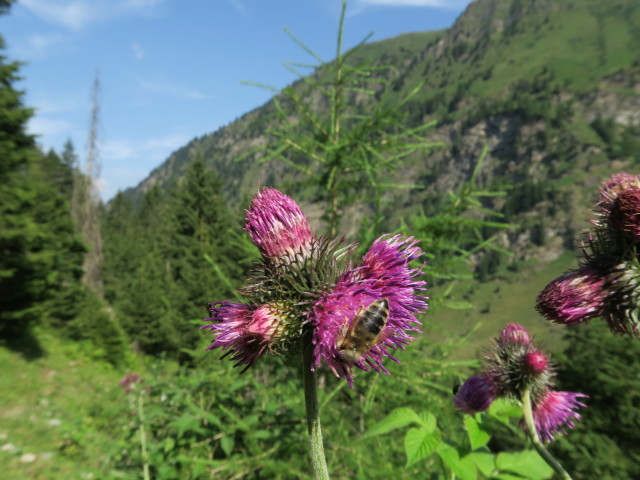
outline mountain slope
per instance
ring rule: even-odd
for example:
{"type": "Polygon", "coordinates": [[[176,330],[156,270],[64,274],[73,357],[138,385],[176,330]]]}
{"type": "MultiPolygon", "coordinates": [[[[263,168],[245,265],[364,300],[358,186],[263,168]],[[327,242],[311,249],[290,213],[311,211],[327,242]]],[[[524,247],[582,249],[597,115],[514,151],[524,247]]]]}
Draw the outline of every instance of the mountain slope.
{"type": "MultiPolygon", "coordinates": [[[[400,183],[407,179],[426,187],[395,193],[389,203],[389,229],[421,207],[428,212],[439,196],[467,181],[484,145],[490,150],[480,177],[481,184],[503,183],[515,186],[507,199],[496,200],[492,206],[502,210],[508,220],[522,227],[502,236],[503,244],[513,251],[517,260],[552,260],[569,246],[600,181],[616,171],[637,169],[640,157],[640,11],[633,0],[618,0],[605,3],[594,0],[475,0],[447,31],[413,33],[366,45],[353,56],[353,63],[370,59],[376,64],[394,65],[389,87],[378,91],[374,100],[389,107],[422,82],[422,88],[405,107],[406,125],[413,126],[435,119],[440,123],[429,139],[442,141],[445,147],[431,156],[411,156],[395,174],[400,183]]],[[[237,161],[251,150],[265,146],[271,140],[265,132],[272,126],[273,102],[269,102],[218,131],[196,139],[174,153],[136,188],[126,192],[136,200],[153,185],[167,186],[179,179],[197,151],[219,172],[229,204],[239,205],[261,185],[282,186],[298,178],[282,162],[257,163],[261,152],[237,161]]],[[[350,212],[350,226],[352,232],[365,212],[350,212]]],[[[366,113],[376,106],[371,102],[357,105],[366,113]]],[[[303,81],[296,83],[294,89],[304,89],[303,81]]]]}

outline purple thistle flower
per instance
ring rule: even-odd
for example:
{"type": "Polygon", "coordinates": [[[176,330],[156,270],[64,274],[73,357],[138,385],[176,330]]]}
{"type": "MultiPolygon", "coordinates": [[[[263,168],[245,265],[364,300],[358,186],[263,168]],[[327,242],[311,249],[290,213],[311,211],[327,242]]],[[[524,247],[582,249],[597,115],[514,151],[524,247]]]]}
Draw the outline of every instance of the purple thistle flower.
{"type": "Polygon", "coordinates": [[[418,291],[425,289],[426,282],[415,278],[423,274],[422,267],[412,269],[408,267],[409,262],[421,256],[422,252],[416,245],[417,241],[412,238],[382,236],[375,241],[363,258],[362,265],[346,271],[332,290],[323,296],[314,306],[308,318],[315,327],[313,341],[315,346],[313,368],[318,366],[324,361],[332,370],[336,376],[346,378],[350,386],[354,383],[350,372],[353,366],[367,371],[371,368],[379,373],[389,373],[382,363],[383,357],[388,357],[397,362],[387,349],[403,349],[413,339],[408,332],[419,331],[420,323],[414,315],[424,312],[427,308],[426,297],[418,295],[418,291]],[[388,318],[383,322],[382,329],[373,340],[364,344],[366,348],[358,361],[352,362],[345,359],[339,348],[355,319],[375,301],[386,299],[389,309],[388,318]]]}
{"type": "Polygon", "coordinates": [[[301,253],[304,257],[309,251],[314,237],[311,232],[308,221],[294,200],[288,196],[273,188],[265,188],[254,196],[250,207],[246,212],[246,224],[245,229],[249,234],[253,242],[257,246],[264,258],[275,261],[301,253]]]}
{"type": "Polygon", "coordinates": [[[538,295],[536,307],[539,313],[552,322],[574,326],[601,315],[605,306],[605,302],[610,294],[606,287],[607,279],[601,265],[596,261],[591,261],[576,270],[572,270],[562,275],[551,282],[538,295]]]}
{"type": "Polygon", "coordinates": [[[231,355],[231,361],[237,362],[235,366],[247,365],[246,369],[267,352],[274,341],[274,336],[281,330],[281,319],[277,307],[266,305],[258,308],[238,303],[224,302],[218,302],[209,307],[212,317],[204,320],[213,322],[200,328],[211,330],[216,337],[206,350],[218,348],[228,350],[221,358],[231,355]]]}
{"type": "Polygon", "coordinates": [[[467,379],[453,398],[453,402],[458,410],[463,413],[473,414],[487,410],[497,395],[496,383],[491,375],[483,374],[479,375],[475,375],[467,379]]]}
{"type": "Polygon", "coordinates": [[[519,324],[513,323],[509,323],[504,327],[498,340],[500,344],[515,343],[526,345],[530,344],[531,340],[527,330],[519,324]]]}
{"type": "Polygon", "coordinates": [[[575,411],[581,407],[587,406],[578,399],[583,398],[589,398],[586,394],[560,391],[547,390],[534,402],[533,411],[534,423],[539,436],[543,442],[547,443],[553,440],[555,435],[560,434],[566,434],[566,428],[574,428],[574,422],[582,417],[575,411]]]}

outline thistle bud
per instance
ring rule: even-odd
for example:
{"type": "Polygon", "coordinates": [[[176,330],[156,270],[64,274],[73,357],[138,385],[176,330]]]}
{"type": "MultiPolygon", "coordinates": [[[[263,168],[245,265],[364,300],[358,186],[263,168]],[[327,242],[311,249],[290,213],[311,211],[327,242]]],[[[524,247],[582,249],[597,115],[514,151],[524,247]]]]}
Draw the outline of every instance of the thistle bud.
{"type": "Polygon", "coordinates": [[[253,243],[257,246],[264,258],[278,263],[298,253],[306,256],[310,250],[314,237],[311,232],[309,223],[297,204],[293,199],[277,190],[270,188],[265,188],[254,196],[251,205],[246,214],[246,224],[245,229],[249,234],[253,243]]]}
{"type": "Polygon", "coordinates": [[[630,188],[620,192],[612,203],[608,218],[608,227],[612,235],[621,235],[633,243],[640,243],[640,188],[630,188]]]}
{"type": "Polygon", "coordinates": [[[454,404],[460,412],[465,413],[472,414],[487,410],[496,397],[496,385],[494,380],[490,375],[482,374],[473,376],[467,379],[457,392],[453,399],[454,404]]]}
{"type": "Polygon", "coordinates": [[[640,189],[640,175],[633,175],[625,173],[621,173],[614,175],[603,183],[600,188],[599,197],[597,204],[602,214],[607,216],[612,209],[616,198],[624,191],[630,189],[640,189]]]}
{"type": "Polygon", "coordinates": [[[552,322],[572,326],[577,325],[602,314],[609,291],[605,288],[607,271],[603,271],[602,266],[599,261],[591,261],[577,270],[572,270],[562,275],[551,282],[538,295],[536,307],[539,313],[552,322]]]}
{"type": "Polygon", "coordinates": [[[526,329],[520,325],[515,323],[508,323],[503,329],[499,338],[499,342],[503,344],[510,343],[517,343],[525,345],[529,345],[531,341],[530,337],[526,329]]]}
{"type": "Polygon", "coordinates": [[[527,353],[523,358],[525,367],[532,375],[539,375],[545,372],[547,369],[549,362],[548,358],[542,353],[537,351],[531,353],[527,353]]]}

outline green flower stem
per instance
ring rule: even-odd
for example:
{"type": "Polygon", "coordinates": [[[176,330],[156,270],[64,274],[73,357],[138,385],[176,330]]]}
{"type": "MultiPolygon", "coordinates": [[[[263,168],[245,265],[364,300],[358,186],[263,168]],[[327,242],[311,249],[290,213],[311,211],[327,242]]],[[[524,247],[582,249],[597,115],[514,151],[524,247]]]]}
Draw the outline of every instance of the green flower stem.
{"type": "Polygon", "coordinates": [[[310,369],[313,358],[313,346],[310,340],[306,342],[303,355],[303,369],[305,400],[307,420],[307,425],[310,443],[310,451],[313,470],[315,480],[329,480],[329,475],[324,453],[320,421],[317,391],[317,380],[316,373],[310,369]]]}
{"type": "Polygon", "coordinates": [[[572,480],[572,478],[569,474],[544,446],[540,439],[536,430],[533,415],[530,391],[530,387],[525,387],[522,393],[521,402],[522,400],[524,422],[526,426],[526,432],[538,453],[553,470],[558,473],[561,479],[566,480],[572,480]]]}
{"type": "Polygon", "coordinates": [[[143,461],[143,476],[144,480],[150,480],[149,464],[149,460],[146,445],[146,437],[144,427],[143,399],[143,394],[141,391],[138,395],[138,414],[140,422],[139,429],[141,448],[142,455],[143,461]]]}

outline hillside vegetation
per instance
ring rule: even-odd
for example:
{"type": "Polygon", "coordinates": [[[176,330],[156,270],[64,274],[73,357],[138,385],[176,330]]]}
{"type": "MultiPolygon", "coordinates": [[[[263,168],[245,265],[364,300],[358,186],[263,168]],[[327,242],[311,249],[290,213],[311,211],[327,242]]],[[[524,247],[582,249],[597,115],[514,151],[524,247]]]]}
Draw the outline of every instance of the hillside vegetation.
{"type": "MultiPolygon", "coordinates": [[[[224,300],[240,301],[248,309],[279,307],[267,278],[278,271],[242,230],[245,210],[260,187],[275,187],[297,201],[317,235],[347,235],[357,260],[377,237],[387,233],[414,237],[425,255],[400,268],[415,273],[423,260],[429,307],[407,349],[392,349],[399,363],[384,359],[388,375],[354,369],[354,389],[323,364],[317,368],[319,399],[329,470],[336,479],[490,478],[543,480],[553,474],[527,441],[520,423],[524,410],[511,398],[501,398],[477,415],[462,415],[451,399],[463,379],[479,371],[478,355],[497,345],[491,342],[509,322],[526,326],[544,355],[536,357],[548,379],[558,372],[555,388],[588,394],[575,429],[550,448],[577,479],[634,479],[638,474],[640,345],[636,339],[611,335],[598,319],[571,330],[543,321],[534,309],[537,294],[551,279],[576,266],[577,247],[602,181],[621,170],[637,174],[640,161],[640,11],[635,0],[474,0],[449,30],[413,33],[361,46],[307,72],[265,104],[215,132],[193,140],[173,154],[138,186],[101,205],[92,189],[93,179],[80,171],[72,143],[61,152],[41,152],[25,131],[31,113],[13,86],[20,66],[0,56],[0,202],[0,333],[0,391],[0,460],[5,478],[282,479],[308,478],[310,471],[302,377],[310,371],[297,352],[269,351],[243,374],[233,364],[256,353],[254,338],[239,350],[207,349],[213,334],[201,329],[203,316],[217,325],[224,300]],[[86,281],[88,253],[93,255],[94,284],[86,281]],[[87,222],[95,226],[93,241],[83,234],[87,222]],[[86,205],[93,207],[91,218],[77,214],[86,205]]],[[[288,290],[297,313],[291,349],[303,346],[317,327],[301,312],[336,293],[337,280],[330,275],[320,291],[288,290]]],[[[242,324],[225,339],[231,343],[248,334],[248,326],[242,324]]],[[[323,273],[307,270],[309,284],[323,273]]],[[[376,318],[389,331],[390,319],[376,318]]],[[[1,14],[12,2],[0,0],[1,14]]],[[[371,348],[384,349],[378,336],[371,348]]],[[[331,252],[329,265],[341,264],[331,252]]]]}

